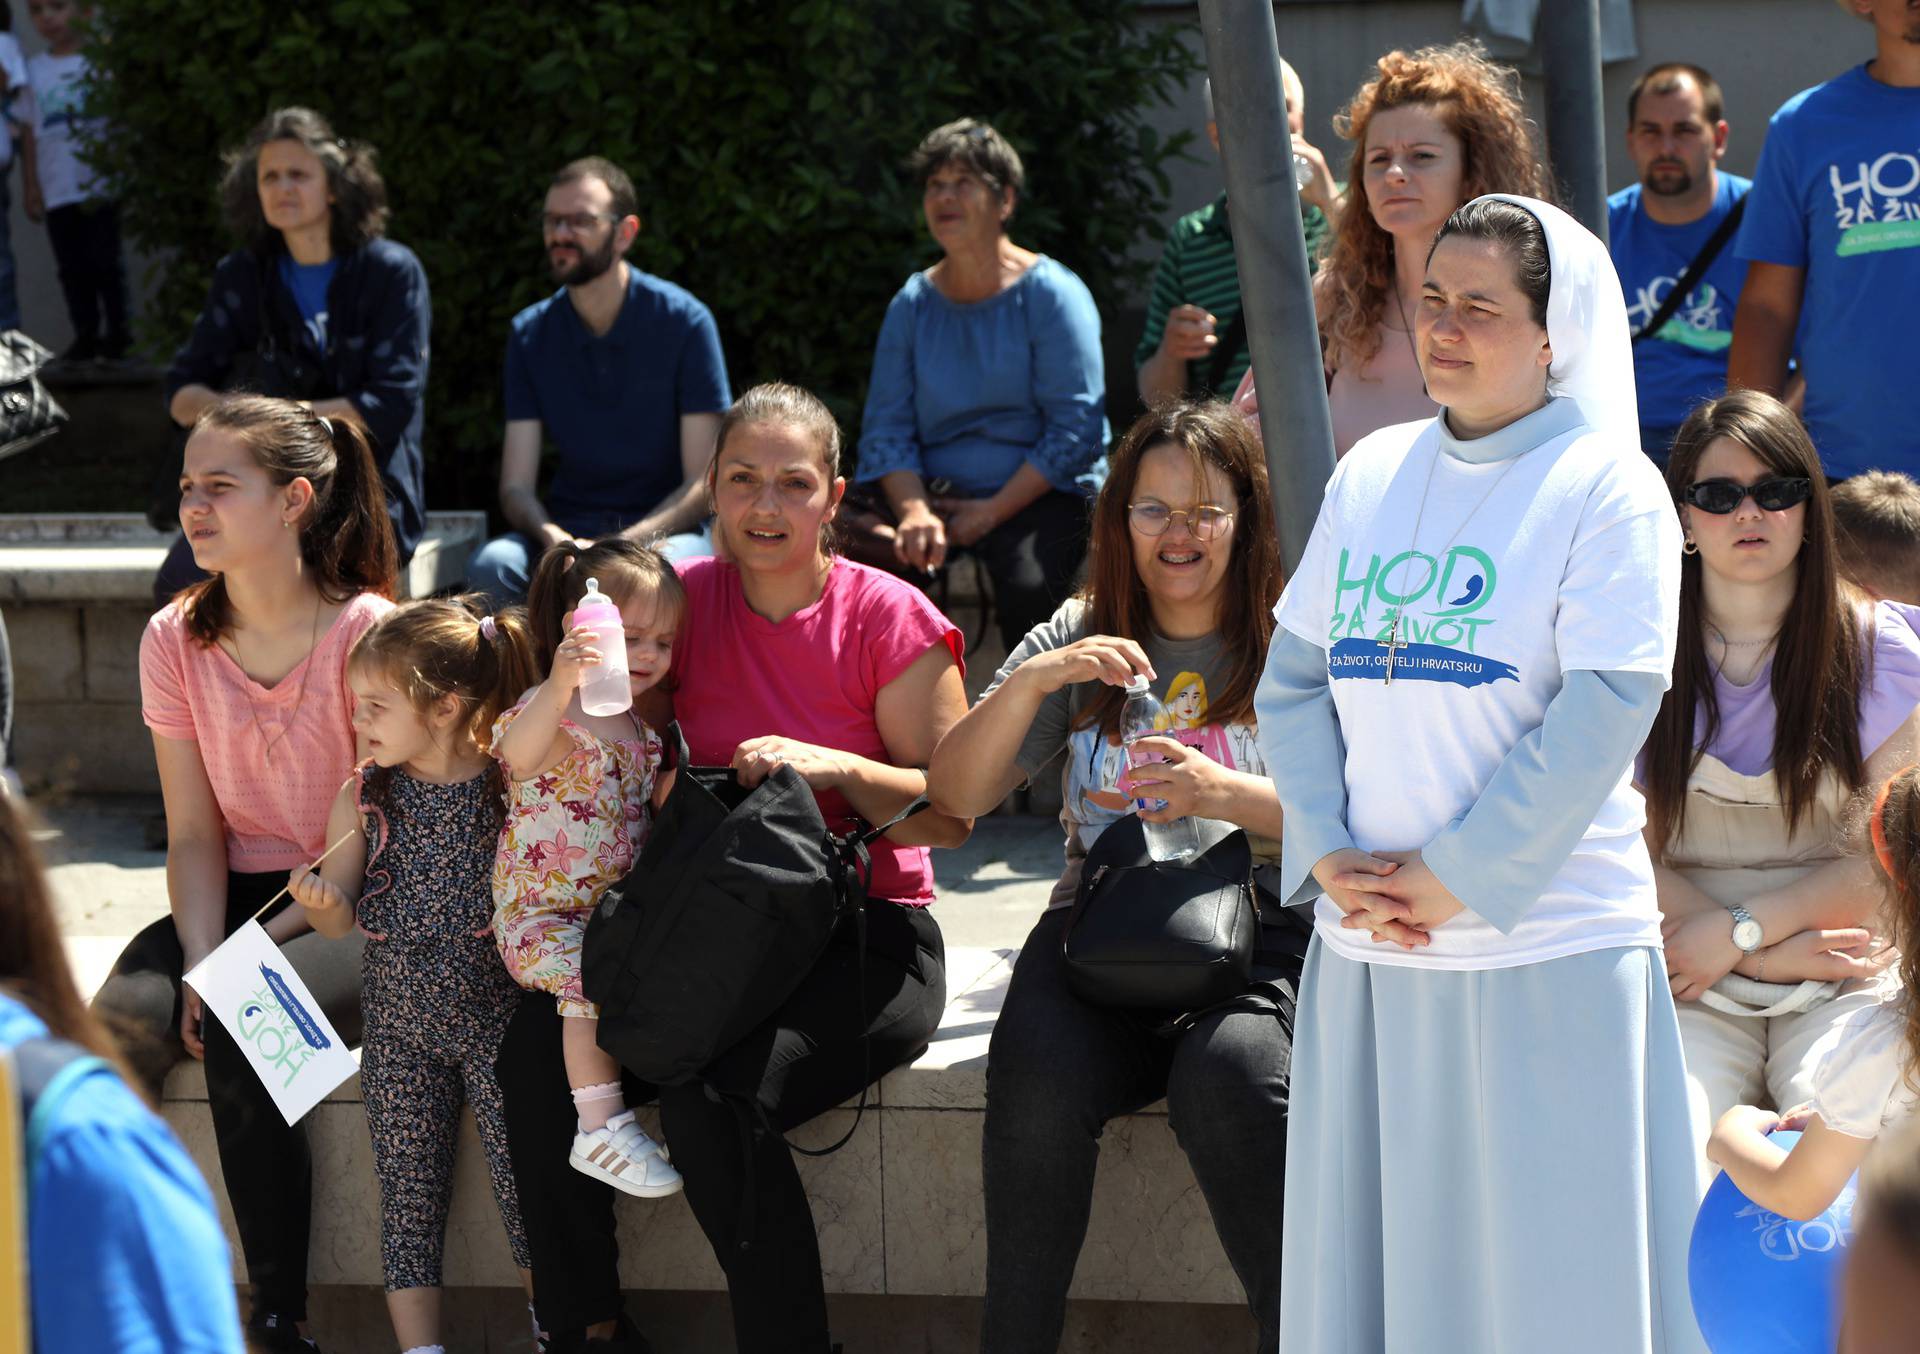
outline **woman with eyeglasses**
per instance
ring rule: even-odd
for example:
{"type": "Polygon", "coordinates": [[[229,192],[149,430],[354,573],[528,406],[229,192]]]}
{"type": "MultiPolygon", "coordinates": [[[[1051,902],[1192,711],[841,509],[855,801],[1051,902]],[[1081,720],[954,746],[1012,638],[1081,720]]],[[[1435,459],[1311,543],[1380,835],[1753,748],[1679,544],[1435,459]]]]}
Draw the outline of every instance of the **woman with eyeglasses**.
{"type": "MultiPolygon", "coordinates": [[[[1222,402],[1163,404],[1139,419],[1114,450],[1110,475],[1094,507],[1088,581],[1078,596],[1022,638],[978,704],[940,740],[927,776],[934,805],[957,816],[986,813],[1017,785],[1048,773],[1062,778],[1065,869],[1020,953],[990,1045],[984,1143],[987,1275],[982,1351],[1055,1351],[1061,1336],[1068,1288],[1086,1232],[1103,1125],[1162,1098],[1261,1332],[1261,1350],[1278,1347],[1280,1241],[1292,1007],[1213,1013],[1174,1037],[1136,1011],[1091,1005],[1068,990],[1061,941],[1088,850],[1103,831],[1150,799],[1167,805],[1139,816],[1156,823],[1193,815],[1235,823],[1254,837],[1257,882],[1275,883],[1281,816],[1272,781],[1254,741],[1252,704],[1281,583],[1265,458],[1247,423],[1222,402]],[[1120,728],[1125,684],[1137,674],[1173,709],[1172,728],[1135,745],[1150,764],[1127,772],[1120,728]]],[[[1264,893],[1255,977],[1297,980],[1309,933],[1305,921],[1264,893]]]]}
{"type": "Polygon", "coordinates": [[[908,164],[921,187],[924,221],[943,255],[931,268],[911,274],[889,306],[878,338],[859,446],[857,481],[874,488],[891,523],[871,522],[863,555],[890,541],[891,566],[923,574],[941,569],[951,550],[968,549],[982,560],[992,581],[1001,634],[1009,651],[1066,598],[1085,552],[1086,499],[1098,487],[1108,434],[1099,313],[1085,284],[1059,261],[1015,245],[1006,232],[1025,182],[1020,155],[985,122],[964,117],[928,133],[908,164]]]}
{"type": "MultiPolygon", "coordinates": [[[[323,417],[343,415],[365,428],[381,475],[400,565],[405,568],[424,530],[425,500],[422,436],[431,313],[427,275],[414,251],[385,237],[389,214],[386,189],[370,144],[341,140],[321,113],[290,106],[272,111],[228,157],[219,192],[227,221],[240,246],[216,265],[204,308],[169,366],[165,384],[168,414],[185,431],[225,393],[254,393],[302,401],[323,417]]],[[[182,588],[204,578],[184,535],[175,542],[154,582],[155,604],[162,607],[182,588]]],[[[165,475],[169,487],[178,468],[177,455],[165,475]]]]}
{"type": "Polygon", "coordinates": [[[1715,1171],[1703,1152],[1718,1116],[1736,1104],[1767,1104],[1784,1113],[1811,1099],[1815,1067],[1850,1014],[1878,1002],[1881,984],[1896,981],[1870,855],[1848,849],[1857,796],[1915,759],[1920,682],[1920,612],[1892,602],[1873,603],[1840,576],[1829,490],[1815,449],[1796,415],[1769,395],[1743,389],[1697,407],[1676,436],[1666,475],[1686,528],[1679,647],[1673,678],[1640,761],[1666,945],[1666,964],[1685,1043],[1692,1128],[1704,1187],[1715,1171]]]}

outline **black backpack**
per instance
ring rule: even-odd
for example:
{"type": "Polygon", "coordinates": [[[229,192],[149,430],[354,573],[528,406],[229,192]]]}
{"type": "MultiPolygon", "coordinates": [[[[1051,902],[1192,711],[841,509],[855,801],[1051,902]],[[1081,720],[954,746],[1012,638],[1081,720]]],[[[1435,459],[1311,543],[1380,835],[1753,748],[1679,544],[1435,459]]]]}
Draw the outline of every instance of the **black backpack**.
{"type": "MultiPolygon", "coordinates": [[[[841,838],[829,832],[810,787],[794,769],[782,765],[751,791],[740,786],[729,768],[689,767],[687,743],[676,722],[664,740],[679,773],[628,876],[607,891],[587,923],[582,959],[583,994],[601,1007],[598,1043],[630,1072],[657,1085],[683,1085],[777,1010],[813,968],[837,929],[850,920],[862,921],[869,865],[867,845],[894,824],[841,838]]],[[[922,799],[899,818],[925,807],[922,799]]]]}

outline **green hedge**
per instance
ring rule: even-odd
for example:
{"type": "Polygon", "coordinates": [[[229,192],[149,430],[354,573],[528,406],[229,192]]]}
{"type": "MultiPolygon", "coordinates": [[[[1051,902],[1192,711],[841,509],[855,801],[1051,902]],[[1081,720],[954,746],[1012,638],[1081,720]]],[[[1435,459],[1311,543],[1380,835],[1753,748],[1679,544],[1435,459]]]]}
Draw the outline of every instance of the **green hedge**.
{"type": "Polygon", "coordinates": [[[432,281],[435,317],[427,434],[432,496],[438,505],[489,503],[500,435],[500,352],[510,315],[551,290],[534,220],[548,176],[569,157],[601,152],[627,168],[640,192],[644,227],[632,261],[687,286],[715,310],[735,390],[777,376],[823,394],[854,433],[884,305],[909,271],[934,257],[901,162],[924,131],[962,113],[988,117],[1022,150],[1030,183],[1013,235],[1074,267],[1107,310],[1138,281],[1138,242],[1165,210],[1167,159],[1183,153],[1183,138],[1160,139],[1143,116],[1183,88],[1195,61],[1172,28],[1140,22],[1121,0],[698,0],[655,4],[344,0],[295,7],[276,0],[100,0],[97,100],[111,130],[96,158],[121,182],[127,231],[159,260],[157,301],[143,323],[149,347],[168,352],[192,323],[214,261],[231,246],[215,204],[219,159],[270,106],[303,102],[328,114],[342,133],[377,145],[395,209],[390,234],[420,253],[432,281]]]}

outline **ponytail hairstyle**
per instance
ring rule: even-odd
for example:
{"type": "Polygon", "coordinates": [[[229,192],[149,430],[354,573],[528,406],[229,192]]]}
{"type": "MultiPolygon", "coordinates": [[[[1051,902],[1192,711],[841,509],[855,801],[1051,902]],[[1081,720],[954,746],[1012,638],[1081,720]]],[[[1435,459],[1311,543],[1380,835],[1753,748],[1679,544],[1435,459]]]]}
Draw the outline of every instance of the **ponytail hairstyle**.
{"type": "MultiPolygon", "coordinates": [[[[540,680],[525,612],[516,606],[488,616],[488,598],[474,592],[448,600],[422,600],[401,605],[363,633],[348,654],[348,669],[379,673],[389,681],[424,720],[436,702],[451,695],[463,705],[463,715],[454,726],[456,737],[466,737],[480,753],[491,752],[491,727],[503,708],[540,680]]],[[[372,764],[363,775],[363,803],[376,814],[379,827],[370,861],[385,846],[386,824],[392,820],[393,768],[372,764]]],[[[506,788],[498,762],[489,758],[485,820],[476,827],[483,834],[497,834],[504,822],[506,788]]]]}
{"type": "Polygon", "coordinates": [[[438,700],[451,694],[460,700],[467,712],[455,728],[483,753],[491,750],[490,730],[497,716],[522,693],[541,682],[532,633],[524,610],[514,606],[488,616],[485,595],[470,593],[452,599],[412,601],[387,614],[360,636],[349,653],[348,668],[376,672],[388,679],[423,719],[438,700]]]}
{"type": "Polygon", "coordinates": [[[1894,775],[1881,790],[1870,819],[1869,837],[1887,888],[1893,942],[1900,952],[1899,973],[1905,993],[1906,1027],[1905,1074],[1909,1087],[1919,1091],[1914,1072],[1920,1067],[1920,995],[1920,932],[1920,766],[1908,766],[1894,775]]]}
{"type": "MultiPolygon", "coordinates": [[[[565,634],[563,619],[584,597],[588,579],[597,579],[599,591],[619,608],[638,598],[652,597],[658,618],[672,617],[676,626],[686,613],[686,594],[677,573],[661,553],[624,537],[612,535],[584,547],[570,540],[551,547],[542,558],[529,587],[527,611],[537,667],[536,681],[550,670],[558,647],[565,634]]],[[[673,689],[672,669],[662,686],[667,692],[673,689]]]]}
{"type": "MultiPolygon", "coordinates": [[[[192,431],[215,430],[228,433],[245,446],[273,483],[282,487],[301,477],[311,484],[314,496],[298,521],[300,554],[324,601],[337,604],[365,591],[392,598],[398,566],[392,526],[386,510],[384,491],[367,436],[357,420],[339,415],[324,420],[296,401],[257,395],[235,395],[222,398],[201,414],[192,431]]],[[[231,628],[233,617],[224,577],[217,574],[182,591],[187,629],[198,642],[209,647],[231,628]]]]}

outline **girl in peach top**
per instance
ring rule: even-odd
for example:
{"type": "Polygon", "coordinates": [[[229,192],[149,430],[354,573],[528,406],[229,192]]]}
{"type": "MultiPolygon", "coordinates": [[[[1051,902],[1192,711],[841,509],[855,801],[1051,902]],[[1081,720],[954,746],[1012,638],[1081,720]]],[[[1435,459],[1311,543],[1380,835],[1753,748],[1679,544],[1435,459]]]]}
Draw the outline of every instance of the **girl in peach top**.
{"type": "MultiPolygon", "coordinates": [[[[167,814],[170,915],[131,941],[96,1000],[154,1090],[181,1053],[204,1059],[219,1154],[253,1288],[249,1329],[254,1345],[268,1349],[303,1348],[311,1172],[303,1127],[288,1127],[238,1047],[179,978],[279,891],[289,869],[321,853],[330,800],[355,761],[345,669],[349,648],[391,605],[396,553],[378,474],[365,435],[345,418],[324,419],[293,401],[243,395],[222,400],[201,414],[184,450],[180,516],[196,562],[212,576],[184,590],[150,621],[140,649],[143,715],[151,730],[167,814]]],[[[299,908],[285,905],[264,922],[345,1038],[358,1042],[358,953],[311,938],[299,908]]]]}

